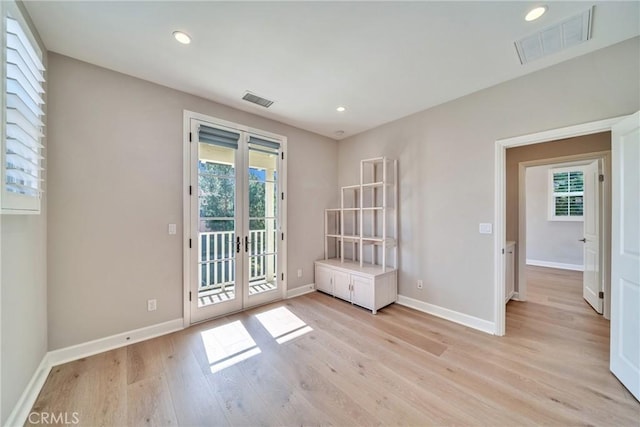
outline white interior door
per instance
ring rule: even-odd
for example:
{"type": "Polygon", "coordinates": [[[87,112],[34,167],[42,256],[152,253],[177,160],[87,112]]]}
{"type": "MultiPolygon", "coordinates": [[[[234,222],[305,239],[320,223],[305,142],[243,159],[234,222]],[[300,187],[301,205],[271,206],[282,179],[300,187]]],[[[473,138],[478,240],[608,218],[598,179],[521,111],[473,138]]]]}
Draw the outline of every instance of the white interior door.
{"type": "Polygon", "coordinates": [[[600,202],[599,179],[599,161],[596,160],[584,167],[583,172],[584,179],[583,228],[583,257],[584,263],[583,286],[583,298],[593,307],[596,312],[602,314],[603,306],[603,299],[600,297],[602,289],[601,271],[600,264],[600,217],[599,212],[600,202]]]}
{"type": "Polygon", "coordinates": [[[640,166],[640,111],[613,126],[612,131],[612,244],[611,248],[612,264],[611,291],[612,295],[611,306],[610,370],[635,397],[640,401],[640,166]]]}

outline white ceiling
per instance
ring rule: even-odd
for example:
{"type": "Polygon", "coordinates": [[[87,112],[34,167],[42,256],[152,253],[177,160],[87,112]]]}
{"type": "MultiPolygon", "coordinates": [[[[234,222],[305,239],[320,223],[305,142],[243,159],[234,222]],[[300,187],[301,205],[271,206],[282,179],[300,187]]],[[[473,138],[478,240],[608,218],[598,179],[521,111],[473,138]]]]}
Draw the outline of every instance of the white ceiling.
{"type": "Polygon", "coordinates": [[[538,2],[190,2],[183,1],[127,2],[27,1],[26,6],[48,50],[187,92],[336,139],[340,139],[459,97],[616,43],[640,34],[640,2],[548,2],[548,12],[535,22],[524,22],[524,14],[538,2]],[[592,40],[563,52],[521,66],[514,45],[515,40],[593,6],[594,10],[592,40]],[[268,110],[240,99],[246,90],[276,101],[268,110]],[[194,39],[190,45],[181,45],[171,37],[174,30],[186,31],[194,39]],[[344,113],[335,112],[338,104],[348,107],[344,113]],[[344,130],[344,137],[335,136],[338,130],[344,130]]]}

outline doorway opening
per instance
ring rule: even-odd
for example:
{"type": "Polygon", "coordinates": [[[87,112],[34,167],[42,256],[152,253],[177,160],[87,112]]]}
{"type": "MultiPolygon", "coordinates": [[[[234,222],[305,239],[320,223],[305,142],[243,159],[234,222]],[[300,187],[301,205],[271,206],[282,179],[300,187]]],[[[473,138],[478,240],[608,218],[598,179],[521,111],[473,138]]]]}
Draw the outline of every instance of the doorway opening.
{"type": "Polygon", "coordinates": [[[505,259],[504,254],[506,230],[506,186],[505,161],[507,148],[528,145],[565,138],[611,131],[611,223],[610,241],[611,269],[604,274],[611,279],[611,291],[610,326],[609,369],[631,393],[636,399],[640,399],[640,357],[638,341],[638,326],[640,274],[639,228],[640,208],[637,196],[640,186],[640,176],[637,166],[640,155],[640,111],[632,115],[583,124],[554,130],[496,141],[495,152],[495,199],[496,203],[495,214],[496,231],[495,248],[495,334],[501,336],[505,334],[505,259]]]}
{"type": "MultiPolygon", "coordinates": [[[[495,253],[495,273],[494,302],[495,335],[501,336],[505,334],[505,299],[506,294],[505,285],[505,251],[506,241],[515,239],[507,239],[507,235],[519,236],[520,225],[507,231],[507,217],[515,214],[515,221],[511,222],[519,225],[518,198],[516,194],[515,208],[513,205],[507,206],[507,196],[509,192],[518,192],[517,188],[508,191],[508,186],[506,157],[507,149],[526,146],[605,132],[611,132],[613,126],[621,121],[622,117],[609,119],[593,122],[526,135],[496,141],[495,154],[496,175],[495,180],[495,253]]],[[[527,265],[525,260],[519,252],[516,267],[527,265]]],[[[516,275],[519,279],[525,269],[521,268],[516,275]]]]}
{"type": "MultiPolygon", "coordinates": [[[[507,235],[517,241],[517,256],[514,300],[528,301],[528,274],[534,266],[577,271],[582,281],[582,297],[596,312],[609,318],[610,296],[610,247],[609,243],[610,229],[610,190],[611,186],[610,171],[610,151],[604,151],[560,157],[518,162],[517,215],[507,216],[507,235]],[[510,224],[517,218],[517,224],[510,224]]],[[[593,135],[588,138],[577,138],[545,144],[547,149],[556,143],[556,150],[567,142],[584,145],[575,149],[589,151],[595,141],[599,148],[609,149],[611,137],[609,132],[593,135]]],[[[522,152],[517,148],[507,151],[507,162],[515,156],[522,159],[522,152]]]]}

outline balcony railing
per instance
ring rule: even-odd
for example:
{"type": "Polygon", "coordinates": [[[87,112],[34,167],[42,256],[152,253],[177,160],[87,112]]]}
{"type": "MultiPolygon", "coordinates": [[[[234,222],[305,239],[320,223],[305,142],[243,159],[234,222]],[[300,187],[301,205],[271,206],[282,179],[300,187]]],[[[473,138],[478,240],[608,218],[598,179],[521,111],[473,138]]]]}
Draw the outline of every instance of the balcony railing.
{"type": "MultiPolygon", "coordinates": [[[[198,291],[205,291],[216,289],[224,291],[225,286],[235,283],[235,255],[236,247],[234,231],[226,231],[222,232],[199,232],[199,279],[200,286],[198,291]]],[[[250,284],[267,281],[267,275],[275,274],[276,255],[268,255],[268,248],[265,229],[261,230],[251,230],[249,236],[250,284]]],[[[275,243],[275,231],[271,241],[275,243]]]]}

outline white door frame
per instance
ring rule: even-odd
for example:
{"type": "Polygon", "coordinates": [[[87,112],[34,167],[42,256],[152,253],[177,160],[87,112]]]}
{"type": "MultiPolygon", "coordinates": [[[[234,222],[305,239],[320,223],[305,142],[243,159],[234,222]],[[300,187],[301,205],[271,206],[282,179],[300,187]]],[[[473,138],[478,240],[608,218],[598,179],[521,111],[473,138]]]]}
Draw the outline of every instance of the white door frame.
{"type": "MultiPolygon", "coordinates": [[[[518,269],[517,290],[513,299],[526,302],[527,296],[527,285],[525,272],[527,255],[526,250],[527,223],[526,212],[526,168],[545,165],[564,166],[572,166],[585,165],[595,160],[599,160],[599,173],[605,175],[606,181],[610,180],[610,151],[588,153],[559,157],[519,162],[519,191],[518,212],[519,216],[518,225],[518,269]]],[[[610,287],[606,279],[610,271],[610,258],[606,256],[610,250],[610,237],[608,231],[610,223],[610,211],[611,207],[610,196],[607,184],[600,190],[600,196],[597,202],[599,210],[600,255],[601,275],[601,287],[605,295],[603,303],[605,308],[604,317],[609,318],[608,310],[610,299],[610,287]]]]}
{"type": "Polygon", "coordinates": [[[505,213],[506,207],[506,149],[514,147],[534,144],[603,132],[611,131],[613,125],[628,116],[622,116],[612,118],[525,135],[496,140],[495,145],[495,158],[494,219],[495,227],[494,250],[494,315],[495,335],[501,336],[505,335],[505,315],[504,262],[503,250],[506,245],[506,217],[505,213]]]}
{"type": "MultiPolygon", "coordinates": [[[[191,143],[189,139],[191,119],[199,120],[253,134],[279,140],[281,144],[282,159],[280,160],[281,170],[279,170],[280,178],[280,190],[284,195],[281,201],[281,211],[280,215],[281,229],[284,237],[280,241],[280,248],[277,255],[281,260],[282,272],[287,272],[287,244],[288,240],[287,225],[287,159],[287,137],[247,126],[187,110],[184,110],[183,115],[183,238],[183,324],[185,328],[191,326],[191,304],[189,300],[189,294],[191,290],[191,269],[189,268],[193,251],[188,244],[191,234],[191,196],[188,189],[191,184],[191,143]]],[[[280,281],[281,285],[281,299],[287,298],[287,274],[283,274],[280,281]]]]}

